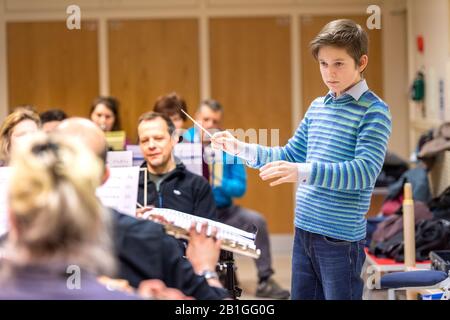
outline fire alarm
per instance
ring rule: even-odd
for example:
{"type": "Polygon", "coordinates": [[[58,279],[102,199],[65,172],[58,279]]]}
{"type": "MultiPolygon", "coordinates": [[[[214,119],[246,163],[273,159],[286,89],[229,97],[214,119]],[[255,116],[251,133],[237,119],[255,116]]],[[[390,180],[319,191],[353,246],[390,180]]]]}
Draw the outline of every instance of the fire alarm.
{"type": "Polygon", "coordinates": [[[421,53],[425,52],[424,51],[424,40],[422,35],[418,35],[420,36],[417,36],[417,50],[421,53]]]}

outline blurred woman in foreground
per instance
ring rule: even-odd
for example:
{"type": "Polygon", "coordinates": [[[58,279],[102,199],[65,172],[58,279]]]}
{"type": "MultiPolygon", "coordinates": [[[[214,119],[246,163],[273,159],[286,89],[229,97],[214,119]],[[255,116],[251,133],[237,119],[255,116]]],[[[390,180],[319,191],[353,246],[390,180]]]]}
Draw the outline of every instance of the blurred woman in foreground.
{"type": "Polygon", "coordinates": [[[30,137],[14,148],[10,163],[12,169],[8,196],[10,229],[0,264],[0,299],[127,299],[128,295],[107,289],[96,280],[97,275],[102,274],[110,275],[114,270],[115,263],[112,254],[108,231],[107,217],[95,195],[95,190],[100,184],[103,172],[100,160],[79,142],[68,137],[48,136],[40,132],[32,138],[30,137]]]}

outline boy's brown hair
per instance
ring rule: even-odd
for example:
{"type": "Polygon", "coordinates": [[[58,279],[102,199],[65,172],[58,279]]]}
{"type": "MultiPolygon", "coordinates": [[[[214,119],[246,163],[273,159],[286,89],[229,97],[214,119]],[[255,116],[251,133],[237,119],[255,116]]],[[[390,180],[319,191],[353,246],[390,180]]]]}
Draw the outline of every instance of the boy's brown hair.
{"type": "Polygon", "coordinates": [[[365,30],[360,25],[349,19],[340,19],[332,21],[325,25],[319,33],[310,43],[311,53],[317,61],[320,48],[327,46],[332,46],[342,48],[344,48],[347,52],[354,60],[357,66],[358,65],[362,56],[368,54],[368,36],[365,30]]]}

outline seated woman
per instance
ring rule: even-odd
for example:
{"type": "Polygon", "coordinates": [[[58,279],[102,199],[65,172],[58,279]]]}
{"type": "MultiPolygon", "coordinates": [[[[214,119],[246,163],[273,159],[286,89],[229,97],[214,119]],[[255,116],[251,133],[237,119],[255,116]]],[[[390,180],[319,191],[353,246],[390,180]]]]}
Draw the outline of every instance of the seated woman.
{"type": "Polygon", "coordinates": [[[102,96],[95,99],[91,106],[90,115],[90,119],[96,124],[105,132],[113,131],[117,131],[121,130],[118,110],[119,108],[119,101],[112,97],[104,97],[102,96]]]}
{"type": "Polygon", "coordinates": [[[9,157],[14,145],[18,143],[21,139],[27,135],[38,131],[41,124],[39,116],[32,107],[28,106],[16,108],[12,113],[7,116],[0,128],[0,166],[7,166],[9,161],[9,157]]]}
{"type": "Polygon", "coordinates": [[[0,253],[0,299],[125,299],[135,297],[108,289],[97,281],[97,274],[111,275],[115,268],[115,261],[112,255],[111,244],[108,234],[108,224],[107,217],[96,197],[95,190],[100,183],[103,171],[101,162],[95,155],[77,140],[55,135],[48,136],[43,133],[39,133],[31,137],[27,138],[14,148],[11,159],[11,172],[8,196],[9,210],[9,233],[3,249],[0,253]]]}
{"type": "Polygon", "coordinates": [[[94,100],[91,106],[90,115],[90,120],[96,124],[101,130],[105,132],[110,151],[116,151],[125,150],[126,146],[130,143],[126,138],[126,134],[121,128],[119,113],[119,102],[116,98],[108,96],[100,96],[94,100]]]}

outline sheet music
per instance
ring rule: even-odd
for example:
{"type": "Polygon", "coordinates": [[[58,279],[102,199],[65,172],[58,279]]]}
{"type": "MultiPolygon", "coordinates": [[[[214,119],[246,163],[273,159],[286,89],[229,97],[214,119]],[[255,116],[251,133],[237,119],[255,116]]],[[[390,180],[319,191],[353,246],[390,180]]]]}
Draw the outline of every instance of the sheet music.
{"type": "MultiPolygon", "coordinates": [[[[207,222],[208,226],[207,233],[210,233],[213,227],[216,227],[218,231],[217,236],[218,239],[227,239],[233,241],[239,244],[246,245],[250,248],[256,249],[254,242],[256,234],[244,231],[240,229],[221,223],[201,217],[170,209],[160,208],[155,208],[146,213],[143,218],[146,219],[152,215],[162,215],[168,222],[172,222],[176,226],[188,230],[193,222],[202,223],[207,222]]],[[[200,231],[201,225],[197,223],[197,230],[200,231]]]]}
{"type": "Polygon", "coordinates": [[[138,191],[139,167],[129,167],[125,168],[110,168],[110,176],[107,182],[96,190],[96,194],[99,198],[104,206],[111,207],[119,211],[134,217],[136,213],[136,202],[138,191]]]}
{"type": "Polygon", "coordinates": [[[133,165],[133,152],[131,151],[109,151],[111,152],[107,152],[107,163],[110,168],[119,167],[132,167],[133,165]]]}
{"type": "Polygon", "coordinates": [[[7,201],[8,187],[9,179],[11,172],[11,168],[7,167],[0,167],[0,236],[7,232],[8,228],[8,212],[7,201]]]}

